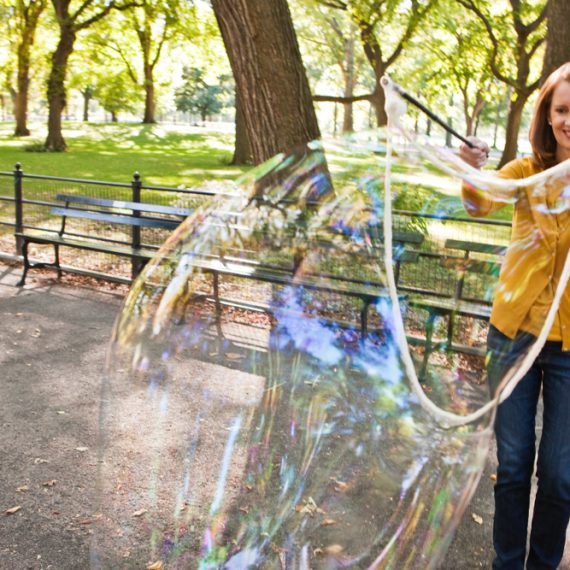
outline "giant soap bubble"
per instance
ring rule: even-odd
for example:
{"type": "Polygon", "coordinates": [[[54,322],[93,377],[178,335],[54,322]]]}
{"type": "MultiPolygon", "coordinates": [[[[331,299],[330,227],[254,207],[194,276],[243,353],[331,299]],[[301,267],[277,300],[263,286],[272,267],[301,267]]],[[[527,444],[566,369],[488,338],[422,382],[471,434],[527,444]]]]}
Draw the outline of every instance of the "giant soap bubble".
{"type": "MultiPolygon", "coordinates": [[[[479,288],[478,317],[450,307],[459,276],[467,276],[464,252],[448,248],[451,237],[469,239],[459,196],[461,179],[468,178],[485,192],[499,190],[506,201],[512,201],[515,183],[500,183],[470,171],[454,158],[415,141],[399,122],[395,123],[397,155],[387,166],[386,149],[378,134],[354,140],[310,144],[254,169],[235,185],[222,184],[227,195],[195,213],[179,227],[133,285],[116,324],[102,398],[99,489],[100,509],[92,556],[93,568],[143,568],[149,565],[171,569],[437,568],[477,483],[487,452],[496,401],[485,383],[484,351],[487,307],[496,279],[496,255],[484,251],[476,261],[486,270],[469,274],[463,286],[479,288]]],[[[500,225],[480,239],[500,249],[509,242],[509,225],[500,225]]],[[[506,370],[505,383],[516,382],[523,361],[506,370]]]]}

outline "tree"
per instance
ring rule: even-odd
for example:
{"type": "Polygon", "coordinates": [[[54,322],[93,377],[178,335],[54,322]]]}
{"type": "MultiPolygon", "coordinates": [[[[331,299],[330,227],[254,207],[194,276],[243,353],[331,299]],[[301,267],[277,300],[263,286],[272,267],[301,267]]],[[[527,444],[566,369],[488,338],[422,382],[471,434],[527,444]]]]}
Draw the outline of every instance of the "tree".
{"type": "Polygon", "coordinates": [[[491,56],[491,45],[481,22],[462,10],[453,10],[451,4],[446,2],[439,5],[428,20],[428,28],[419,35],[418,42],[424,45],[423,52],[428,51],[431,57],[420,66],[426,68],[429,79],[439,91],[438,97],[442,97],[441,90],[447,85],[452,94],[459,93],[462,99],[461,104],[465,126],[466,136],[474,135],[483,107],[497,96],[493,83],[493,75],[489,67],[489,60],[491,56]]]}
{"type": "Polygon", "coordinates": [[[342,84],[341,92],[343,112],[342,132],[346,133],[354,130],[353,98],[355,90],[362,79],[368,79],[368,74],[362,74],[363,68],[367,63],[358,41],[358,30],[346,12],[328,9],[313,1],[298,1],[293,4],[295,9],[293,15],[309,79],[313,88],[313,92],[318,92],[320,84],[331,85],[342,84]]]}
{"type": "Polygon", "coordinates": [[[289,10],[286,0],[274,0],[269,2],[254,0],[212,0],[212,4],[230,61],[243,114],[254,163],[260,163],[280,152],[286,152],[295,147],[303,146],[320,136],[319,129],[310,91],[289,10]]]}
{"type": "Polygon", "coordinates": [[[136,89],[131,80],[123,70],[112,74],[99,77],[93,90],[93,94],[105,111],[111,115],[112,122],[117,122],[119,112],[135,112],[140,101],[140,92],[136,89]]]}
{"type": "Polygon", "coordinates": [[[545,78],[552,72],[564,63],[570,61],[570,35],[568,32],[568,24],[570,21],[570,1],[566,0],[549,0],[547,11],[547,37],[543,73],[543,78],[545,78]]]}
{"type": "Polygon", "coordinates": [[[177,90],[175,96],[176,108],[180,111],[200,114],[202,121],[205,122],[209,116],[220,111],[222,107],[219,97],[223,88],[219,85],[210,85],[204,80],[203,73],[199,68],[185,68],[183,71],[184,84],[177,90]]]}
{"type": "Polygon", "coordinates": [[[394,64],[400,56],[421,22],[438,0],[411,0],[404,2],[400,0],[319,0],[322,5],[347,12],[359,30],[360,39],[364,52],[375,77],[375,86],[373,92],[369,94],[350,97],[315,96],[315,101],[336,101],[341,103],[368,100],[374,107],[378,125],[381,126],[387,123],[384,92],[380,85],[380,80],[394,64]],[[385,33],[386,28],[390,28],[390,34],[385,33]]]}
{"type": "Polygon", "coordinates": [[[27,126],[28,99],[30,82],[30,74],[31,52],[34,43],[35,35],[40,16],[46,6],[46,0],[18,0],[14,6],[14,18],[18,36],[17,49],[17,84],[15,92],[15,112],[16,124],[14,136],[29,136],[30,132],[27,126]]]}
{"type": "Polygon", "coordinates": [[[52,151],[62,151],[66,149],[66,145],[62,132],[61,116],[66,104],[66,96],[65,81],[69,59],[73,52],[76,39],[79,32],[88,28],[105,17],[114,9],[125,10],[133,5],[129,3],[118,5],[114,0],[108,2],[101,0],[84,0],[75,10],[71,9],[72,0],[51,0],[53,5],[59,29],[59,36],[57,46],[51,57],[51,67],[49,75],[47,88],[48,108],[48,133],[45,144],[45,149],[52,151]]]}
{"type": "Polygon", "coordinates": [[[518,146],[518,139],[523,109],[531,94],[538,88],[540,80],[540,72],[533,72],[533,63],[540,47],[544,42],[545,34],[546,2],[538,3],[527,0],[507,0],[498,5],[487,0],[458,0],[456,1],[478,17],[484,26],[492,45],[490,68],[497,79],[513,88],[513,92],[508,114],[506,132],[506,144],[499,164],[499,168],[516,157],[518,146]]]}

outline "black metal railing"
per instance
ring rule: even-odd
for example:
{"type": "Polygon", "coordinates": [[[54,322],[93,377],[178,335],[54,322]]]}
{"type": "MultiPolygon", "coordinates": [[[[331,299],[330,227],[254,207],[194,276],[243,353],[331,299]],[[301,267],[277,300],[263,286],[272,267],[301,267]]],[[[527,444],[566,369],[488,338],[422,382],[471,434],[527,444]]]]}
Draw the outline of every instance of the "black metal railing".
{"type": "MultiPolygon", "coordinates": [[[[18,162],[12,172],[0,172],[0,252],[6,257],[18,258],[22,245],[14,240],[13,233],[41,231],[59,231],[59,220],[51,214],[51,208],[56,205],[56,194],[79,194],[97,198],[195,208],[205,205],[215,196],[227,194],[219,191],[194,188],[180,188],[146,185],[137,171],[128,183],[48,176],[25,173],[18,162]]],[[[457,277],[439,263],[446,239],[458,239],[506,246],[510,240],[511,224],[505,221],[456,216],[444,216],[410,211],[394,210],[394,231],[419,230],[425,235],[418,263],[403,265],[400,277],[400,286],[428,294],[446,296],[453,293],[457,277]]],[[[100,239],[141,247],[159,248],[169,234],[168,230],[133,226],[120,229],[116,226],[107,228],[108,235],[100,235],[106,228],[91,226],[83,220],[70,221],[65,233],[79,237],[97,231],[100,239]]],[[[68,270],[105,276],[114,275],[128,282],[131,272],[130,261],[101,253],[83,253],[73,250],[63,257],[62,263],[68,270]]],[[[467,284],[469,297],[480,298],[489,285],[481,279],[474,279],[467,284]]]]}

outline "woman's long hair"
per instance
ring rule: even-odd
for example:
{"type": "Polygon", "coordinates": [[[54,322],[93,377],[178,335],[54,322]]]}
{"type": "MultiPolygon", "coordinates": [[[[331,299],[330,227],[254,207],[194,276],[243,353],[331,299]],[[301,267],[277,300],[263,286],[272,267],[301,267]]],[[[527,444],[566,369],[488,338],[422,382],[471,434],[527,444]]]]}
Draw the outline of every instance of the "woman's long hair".
{"type": "Polygon", "coordinates": [[[556,156],[557,144],[553,131],[549,123],[549,114],[553,93],[556,88],[562,81],[566,81],[570,82],[570,62],[566,62],[549,75],[543,84],[539,92],[534,111],[529,133],[529,138],[533,151],[533,156],[536,163],[545,169],[555,165],[557,162],[556,156]]]}

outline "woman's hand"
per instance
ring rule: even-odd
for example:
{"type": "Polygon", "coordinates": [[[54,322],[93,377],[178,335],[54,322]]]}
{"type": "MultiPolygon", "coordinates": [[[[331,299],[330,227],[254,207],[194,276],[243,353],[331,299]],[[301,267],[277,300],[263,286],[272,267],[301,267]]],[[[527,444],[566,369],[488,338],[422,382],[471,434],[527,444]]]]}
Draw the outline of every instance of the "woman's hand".
{"type": "Polygon", "coordinates": [[[460,158],[475,168],[480,169],[486,164],[490,150],[488,145],[483,141],[475,137],[471,136],[467,138],[475,146],[470,147],[466,144],[462,144],[459,148],[459,154],[460,158]]]}

